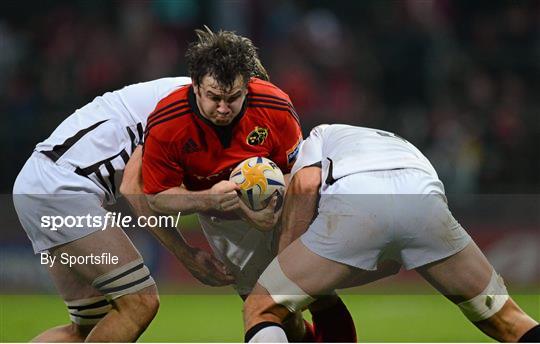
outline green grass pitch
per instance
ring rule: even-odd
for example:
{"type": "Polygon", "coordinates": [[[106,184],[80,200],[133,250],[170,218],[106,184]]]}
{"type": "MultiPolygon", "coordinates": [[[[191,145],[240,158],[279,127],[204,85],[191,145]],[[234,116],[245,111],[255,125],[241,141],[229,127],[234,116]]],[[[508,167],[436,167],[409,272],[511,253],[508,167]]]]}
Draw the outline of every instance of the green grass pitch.
{"type": "MultiPolygon", "coordinates": [[[[454,305],[439,295],[342,295],[354,318],[360,342],[492,342],[485,336],[469,323],[454,305]]],[[[153,322],[140,339],[143,342],[242,342],[241,299],[234,295],[162,295],[159,313],[153,322]]],[[[25,342],[47,328],[66,323],[68,319],[65,307],[59,297],[52,295],[2,295],[0,299],[0,342],[25,342]]],[[[526,312],[538,320],[540,311],[540,295],[514,295],[514,298],[526,312]]]]}

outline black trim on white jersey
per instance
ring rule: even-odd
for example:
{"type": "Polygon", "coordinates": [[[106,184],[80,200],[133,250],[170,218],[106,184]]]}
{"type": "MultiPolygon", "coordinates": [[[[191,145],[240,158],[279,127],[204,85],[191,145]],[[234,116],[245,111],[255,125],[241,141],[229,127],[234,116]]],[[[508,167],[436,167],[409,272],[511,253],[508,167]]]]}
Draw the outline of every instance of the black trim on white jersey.
{"type": "MultiPolygon", "coordinates": [[[[98,182],[102,185],[108,194],[110,194],[114,195],[114,191],[111,186],[108,185],[100,170],[99,169],[94,172],[98,179],[98,182]]],[[[107,198],[108,200],[108,197],[107,198]]]]}
{"type": "Polygon", "coordinates": [[[98,122],[87,128],[81,130],[74,135],[68,138],[61,144],[54,146],[52,150],[48,151],[40,151],[45,155],[50,158],[55,163],[61,156],[85,135],[89,132],[93,130],[108,120],[104,120],[99,122],[98,122]]]}
{"type": "Polygon", "coordinates": [[[135,149],[137,145],[143,144],[144,134],[142,123],[136,123],[137,137],[135,133],[131,128],[132,127],[126,127],[126,129],[130,138],[131,144],[131,151],[132,153],[135,149]]]}
{"type": "Polygon", "coordinates": [[[109,182],[111,185],[112,192],[116,191],[115,178],[115,172],[116,172],[111,162],[109,161],[104,164],[109,174],[109,182]]]}
{"type": "Polygon", "coordinates": [[[332,159],[328,158],[327,159],[329,160],[330,164],[329,164],[327,177],[325,181],[326,184],[328,185],[332,185],[338,180],[333,177],[333,163],[332,159]]]}
{"type": "Polygon", "coordinates": [[[87,176],[93,173],[97,170],[99,170],[99,167],[104,164],[111,161],[117,157],[121,156],[126,164],[129,159],[129,154],[123,148],[123,150],[116,154],[110,157],[95,163],[87,167],[83,168],[77,167],[75,171],[75,173],[76,173],[82,176],[87,176]],[[125,157],[125,156],[127,155],[127,161],[125,157]]]}
{"type": "Polygon", "coordinates": [[[130,138],[131,144],[131,149],[132,153],[134,151],[137,144],[135,133],[132,131],[130,127],[126,127],[126,129],[130,138]]]}
{"type": "Polygon", "coordinates": [[[116,172],[112,164],[112,160],[120,156],[126,165],[129,160],[129,155],[125,149],[124,149],[116,154],[108,158],[103,160],[84,168],[77,167],[75,170],[76,174],[89,178],[90,175],[94,173],[97,178],[97,182],[113,197],[114,197],[116,191],[116,187],[114,179],[115,173],[116,172]],[[101,172],[99,167],[104,166],[109,174],[108,179],[108,184],[101,172]]]}
{"type": "Polygon", "coordinates": [[[138,122],[136,128],[137,128],[137,132],[139,137],[139,143],[140,145],[143,141],[144,137],[144,131],[142,123],[138,122]]]}

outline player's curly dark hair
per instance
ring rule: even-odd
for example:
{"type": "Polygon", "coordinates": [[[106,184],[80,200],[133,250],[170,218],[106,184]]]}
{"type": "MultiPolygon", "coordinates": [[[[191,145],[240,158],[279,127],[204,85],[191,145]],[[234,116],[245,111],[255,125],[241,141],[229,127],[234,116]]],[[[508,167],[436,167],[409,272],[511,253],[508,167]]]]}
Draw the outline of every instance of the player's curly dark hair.
{"type": "Polygon", "coordinates": [[[199,85],[203,77],[207,75],[211,76],[225,89],[229,89],[233,86],[238,74],[242,77],[246,84],[252,76],[265,80],[269,80],[268,74],[259,59],[256,48],[250,39],[238,35],[230,31],[219,31],[216,33],[212,32],[206,25],[203,30],[195,30],[199,41],[191,43],[185,55],[188,68],[188,72],[194,84],[199,85]]]}

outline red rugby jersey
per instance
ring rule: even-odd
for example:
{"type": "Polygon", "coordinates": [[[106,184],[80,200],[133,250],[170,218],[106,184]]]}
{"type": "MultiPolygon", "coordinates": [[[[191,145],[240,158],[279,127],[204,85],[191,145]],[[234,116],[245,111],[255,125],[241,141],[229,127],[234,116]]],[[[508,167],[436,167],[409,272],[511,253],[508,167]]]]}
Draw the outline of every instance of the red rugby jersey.
{"type": "Polygon", "coordinates": [[[144,193],[155,194],[183,183],[188,190],[203,190],[208,189],[221,180],[227,180],[233,168],[242,161],[250,157],[259,156],[268,158],[275,162],[285,174],[289,172],[296,158],[302,136],[298,117],[287,95],[271,83],[253,77],[248,84],[248,93],[240,113],[229,126],[216,126],[202,116],[199,111],[191,85],[178,89],[161,100],[148,119],[145,137],[143,160],[143,169],[144,193]]]}

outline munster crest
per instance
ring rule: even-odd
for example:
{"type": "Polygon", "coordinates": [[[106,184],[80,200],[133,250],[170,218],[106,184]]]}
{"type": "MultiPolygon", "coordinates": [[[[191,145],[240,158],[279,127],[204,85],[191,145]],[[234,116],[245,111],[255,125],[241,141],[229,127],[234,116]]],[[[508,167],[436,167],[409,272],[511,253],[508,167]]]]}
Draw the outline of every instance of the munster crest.
{"type": "Polygon", "coordinates": [[[269,130],[266,128],[264,128],[256,126],[254,130],[250,132],[246,139],[246,142],[250,145],[259,145],[263,144],[263,143],[268,136],[269,130]]]}

